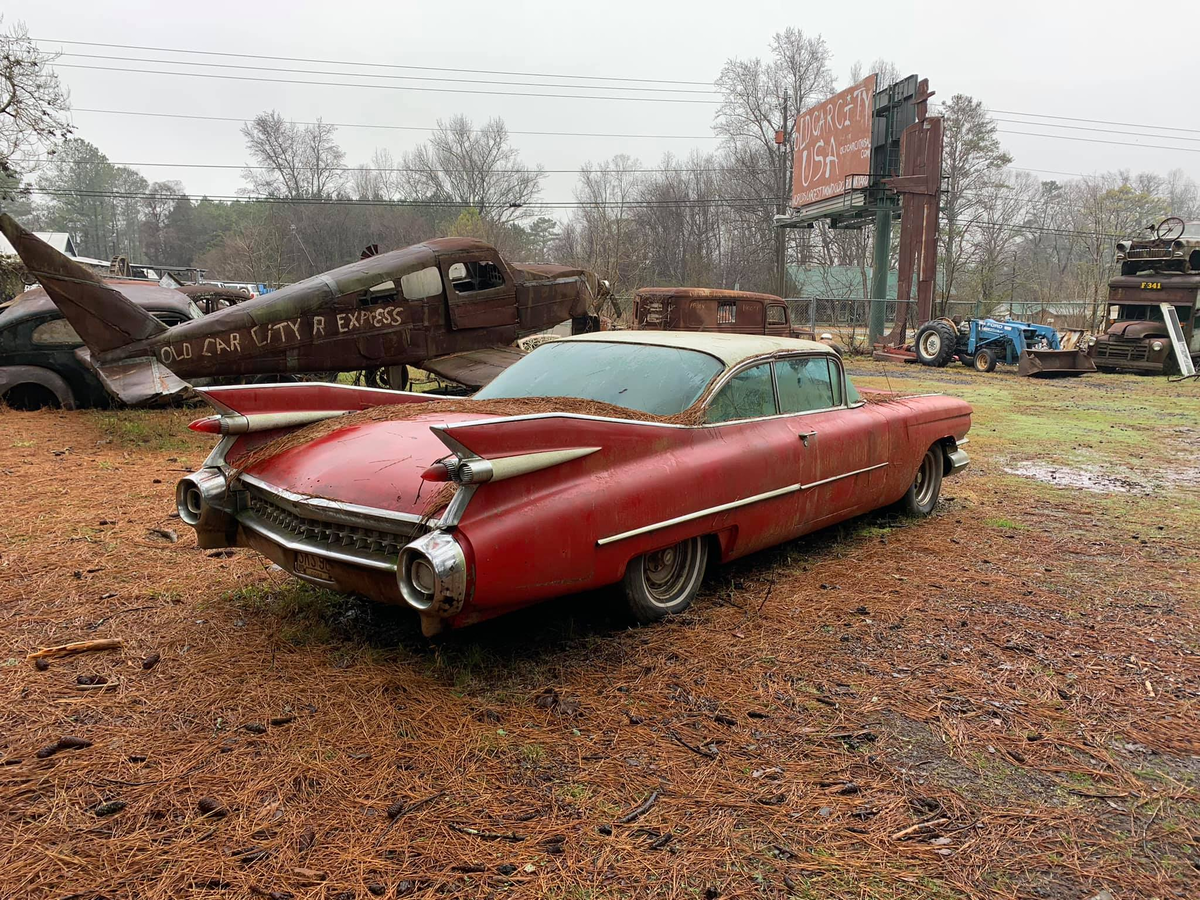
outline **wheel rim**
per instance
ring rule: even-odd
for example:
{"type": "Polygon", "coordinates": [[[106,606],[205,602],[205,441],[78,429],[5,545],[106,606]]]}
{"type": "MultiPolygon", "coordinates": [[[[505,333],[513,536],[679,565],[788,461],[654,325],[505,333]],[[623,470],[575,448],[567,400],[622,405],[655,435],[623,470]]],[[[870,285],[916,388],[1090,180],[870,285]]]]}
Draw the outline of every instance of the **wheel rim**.
{"type": "Polygon", "coordinates": [[[914,481],[916,503],[923,508],[931,503],[936,487],[936,471],[937,459],[932,450],[926,452],[914,481]]]}
{"type": "Polygon", "coordinates": [[[981,371],[986,370],[988,362],[986,354],[981,352],[975,356],[975,368],[981,371]]]}
{"type": "Polygon", "coordinates": [[[941,344],[941,336],[935,331],[930,331],[923,336],[921,344],[924,355],[931,358],[936,356],[940,352],[941,344]]]}
{"type": "Polygon", "coordinates": [[[663,608],[670,607],[677,602],[681,593],[685,592],[690,583],[696,550],[695,541],[689,540],[648,554],[644,557],[643,568],[644,579],[648,598],[654,605],[663,608]]]}

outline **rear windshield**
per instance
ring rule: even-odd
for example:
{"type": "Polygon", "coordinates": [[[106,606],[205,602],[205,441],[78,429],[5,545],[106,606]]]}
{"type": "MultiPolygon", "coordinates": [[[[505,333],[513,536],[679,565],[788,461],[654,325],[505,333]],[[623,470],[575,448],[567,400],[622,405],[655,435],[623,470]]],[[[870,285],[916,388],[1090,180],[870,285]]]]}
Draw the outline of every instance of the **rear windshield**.
{"type": "Polygon", "coordinates": [[[709,383],[725,366],[715,358],[699,351],[640,344],[592,341],[555,341],[542,346],[505,370],[475,396],[479,399],[555,396],[573,397],[603,402],[656,415],[674,415],[691,406],[709,383]]]}

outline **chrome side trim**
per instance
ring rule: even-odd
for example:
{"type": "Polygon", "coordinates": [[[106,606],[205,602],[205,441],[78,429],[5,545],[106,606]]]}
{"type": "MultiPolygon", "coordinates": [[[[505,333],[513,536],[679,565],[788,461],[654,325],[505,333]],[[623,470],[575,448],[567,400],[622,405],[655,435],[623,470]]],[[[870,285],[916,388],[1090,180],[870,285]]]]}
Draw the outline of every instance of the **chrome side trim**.
{"type": "Polygon", "coordinates": [[[809,483],[797,483],[739,500],[701,510],[600,539],[596,542],[598,547],[636,536],[694,520],[800,491],[808,490],[819,486],[888,466],[888,461],[809,483]]]}
{"type": "Polygon", "coordinates": [[[704,509],[597,540],[597,546],[602,546],[636,536],[690,521],[709,515],[716,514],[803,490],[801,483],[788,486],[735,501],[704,509]]]}
{"type": "Polygon", "coordinates": [[[237,481],[251,486],[292,504],[298,504],[311,512],[315,511],[332,515],[335,519],[352,525],[361,524],[348,517],[360,517],[370,522],[400,522],[411,525],[420,525],[423,519],[420,515],[346,503],[296,493],[264,481],[254,476],[243,473],[237,481]]]}

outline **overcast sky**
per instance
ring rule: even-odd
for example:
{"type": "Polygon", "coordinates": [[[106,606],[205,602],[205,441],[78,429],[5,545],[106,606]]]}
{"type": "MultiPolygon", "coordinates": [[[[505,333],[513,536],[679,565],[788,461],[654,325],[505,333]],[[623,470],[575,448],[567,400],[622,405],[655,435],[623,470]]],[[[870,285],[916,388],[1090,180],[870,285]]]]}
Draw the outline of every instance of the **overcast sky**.
{"type": "MultiPolygon", "coordinates": [[[[67,40],[377,63],[712,83],[726,58],[766,56],[772,34],[790,25],[824,37],[832,50],[835,75],[844,87],[851,64],[883,57],[927,78],[941,101],[960,91],[981,99],[990,109],[1147,125],[1156,129],[1043,119],[1038,126],[1002,123],[1005,132],[1022,131],[1139,144],[1135,147],[1002,133],[1017,166],[1067,173],[1091,173],[1120,168],[1165,172],[1176,166],[1200,178],[1200,131],[1164,137],[1160,126],[1196,127],[1181,87],[1195,80],[1188,52],[1165,49],[1161,37],[1135,41],[1130,4],[1058,2],[987,4],[949,0],[934,2],[648,2],[352,2],[98,2],[94,0],[19,1],[9,6],[5,21],[24,20],[33,38],[75,54],[170,59],[178,71],[180,59],[329,70],[328,65],[198,57],[54,43],[67,40]],[[1048,127],[1052,124],[1128,132],[1121,134],[1048,127]]],[[[117,163],[195,163],[241,165],[247,159],[237,123],[110,115],[83,111],[97,109],[247,118],[271,108],[291,119],[430,127],[439,119],[461,112],[478,122],[500,115],[511,131],[541,130],[687,136],[683,139],[514,136],[524,162],[569,170],[625,152],[653,166],[667,150],[680,155],[717,146],[708,136],[715,104],[507,96],[286,84],[97,71],[65,65],[165,67],[63,56],[58,72],[70,90],[78,136],[92,142],[117,163]]],[[[427,137],[429,132],[342,127],[337,135],[350,163],[366,162],[377,146],[399,154],[427,137]]],[[[179,179],[191,193],[232,194],[243,184],[237,170],[138,165],[148,180],[179,179]]],[[[538,91],[532,87],[393,80],[390,84],[492,91],[538,91]]],[[[534,78],[367,68],[364,73],[528,81],[534,78]]],[[[552,175],[544,185],[544,201],[572,201],[573,175],[552,175]]],[[[644,91],[624,95],[709,101],[708,93],[662,94],[644,91]]],[[[543,91],[613,96],[614,91],[599,81],[580,91],[543,91]]],[[[266,72],[259,77],[332,81],[334,77],[266,72]]],[[[238,71],[198,66],[195,71],[228,75],[238,71]]],[[[387,84],[387,79],[349,78],[341,80],[387,84]]],[[[705,84],[674,86],[703,92],[705,84]]]]}

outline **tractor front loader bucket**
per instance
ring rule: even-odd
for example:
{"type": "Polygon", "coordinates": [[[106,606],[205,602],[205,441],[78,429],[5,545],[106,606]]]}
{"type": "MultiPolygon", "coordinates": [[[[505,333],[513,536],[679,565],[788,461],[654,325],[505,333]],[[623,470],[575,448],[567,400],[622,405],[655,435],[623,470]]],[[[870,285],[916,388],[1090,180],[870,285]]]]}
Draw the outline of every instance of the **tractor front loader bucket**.
{"type": "Polygon", "coordinates": [[[1018,374],[1022,376],[1035,377],[1074,377],[1097,371],[1094,362],[1085,351],[1079,349],[1061,350],[1039,349],[1026,349],[1020,355],[1018,365],[1018,374]]]}

